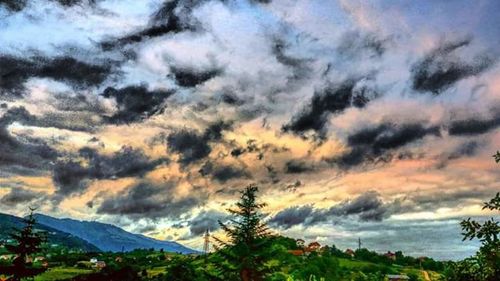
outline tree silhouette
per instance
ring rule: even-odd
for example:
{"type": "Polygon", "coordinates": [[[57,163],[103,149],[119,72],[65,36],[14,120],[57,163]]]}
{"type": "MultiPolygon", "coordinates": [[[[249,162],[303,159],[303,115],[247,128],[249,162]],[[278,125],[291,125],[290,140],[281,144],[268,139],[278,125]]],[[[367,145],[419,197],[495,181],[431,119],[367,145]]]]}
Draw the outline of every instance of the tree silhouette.
{"type": "Polygon", "coordinates": [[[32,255],[41,251],[41,246],[46,240],[44,233],[38,232],[35,229],[36,220],[33,215],[34,208],[30,208],[30,214],[22,220],[25,225],[22,229],[14,229],[14,232],[10,236],[16,243],[5,245],[5,248],[11,253],[15,255],[12,266],[2,268],[2,273],[12,276],[7,280],[18,281],[24,278],[30,279],[46,270],[43,268],[34,268],[31,259],[32,255]]]}
{"type": "Polygon", "coordinates": [[[213,237],[219,244],[223,246],[218,253],[225,259],[220,264],[222,271],[231,272],[239,272],[239,276],[242,281],[258,281],[263,280],[265,273],[264,264],[267,258],[263,253],[265,252],[267,239],[270,235],[268,228],[262,221],[262,215],[260,211],[266,204],[257,202],[257,197],[258,187],[255,185],[248,185],[241,193],[240,199],[236,204],[236,208],[227,210],[235,217],[227,224],[219,221],[220,226],[227,236],[228,241],[224,241],[216,237],[213,237]]]}
{"type": "MultiPolygon", "coordinates": [[[[470,239],[468,240],[477,239],[483,244],[476,256],[471,259],[479,269],[482,276],[477,280],[498,280],[497,277],[500,276],[500,242],[499,238],[500,234],[500,223],[493,218],[491,218],[482,223],[469,218],[460,222],[463,232],[463,240],[470,239]]],[[[500,193],[497,193],[496,196],[489,201],[484,203],[483,210],[488,209],[491,211],[500,211],[500,193]]],[[[500,161],[500,152],[498,152],[493,156],[498,164],[500,161]]],[[[476,278],[480,277],[475,274],[476,278]]]]}

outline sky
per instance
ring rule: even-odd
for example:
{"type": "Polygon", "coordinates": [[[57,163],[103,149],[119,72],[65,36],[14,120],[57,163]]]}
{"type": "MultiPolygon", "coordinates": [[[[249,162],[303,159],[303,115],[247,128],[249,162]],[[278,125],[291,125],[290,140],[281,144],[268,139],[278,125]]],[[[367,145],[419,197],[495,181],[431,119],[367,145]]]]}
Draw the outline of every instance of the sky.
{"type": "Polygon", "coordinates": [[[260,200],[268,204],[263,210],[264,219],[275,233],[345,248],[355,248],[359,237],[368,249],[384,252],[402,250],[405,254],[455,260],[472,255],[478,249],[478,242],[461,240],[459,221],[469,217],[484,219],[500,214],[481,210],[482,204],[500,190],[500,168],[491,157],[500,147],[500,16],[500,3],[495,0],[462,1],[232,0],[1,0],[0,5],[0,212],[24,216],[29,205],[48,215],[109,223],[158,239],[174,240],[200,250],[205,229],[222,236],[217,222],[229,219],[226,209],[236,202],[241,190],[249,184],[258,184],[260,200]]]}

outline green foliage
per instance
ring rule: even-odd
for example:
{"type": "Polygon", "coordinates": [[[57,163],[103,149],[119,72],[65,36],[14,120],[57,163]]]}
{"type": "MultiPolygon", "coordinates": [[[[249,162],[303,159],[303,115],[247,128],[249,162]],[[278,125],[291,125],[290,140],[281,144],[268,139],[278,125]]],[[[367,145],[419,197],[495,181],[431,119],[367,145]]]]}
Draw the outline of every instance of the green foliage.
{"type": "Polygon", "coordinates": [[[493,155],[494,159],[495,159],[496,163],[500,163],[500,151],[497,151],[496,154],[493,155]]]}
{"type": "Polygon", "coordinates": [[[22,220],[25,225],[22,229],[14,229],[14,232],[10,234],[11,239],[15,241],[15,243],[5,245],[6,250],[10,253],[15,255],[12,266],[0,268],[0,273],[4,273],[11,276],[10,280],[16,281],[25,278],[31,278],[44,272],[45,268],[38,268],[34,267],[30,259],[32,255],[38,253],[42,250],[41,246],[46,241],[45,234],[38,232],[36,232],[34,228],[36,223],[33,213],[34,209],[30,209],[30,214],[22,220]]]}
{"type": "MultiPolygon", "coordinates": [[[[500,223],[493,218],[481,223],[470,218],[460,223],[463,231],[463,240],[467,240],[478,239],[482,244],[479,251],[476,255],[461,262],[451,263],[445,271],[445,280],[453,280],[492,281],[497,280],[500,275],[500,243],[499,239],[500,231],[500,223]]],[[[489,202],[485,202],[483,208],[492,211],[500,211],[500,193],[497,193],[489,202]]],[[[499,151],[494,155],[496,163],[500,162],[500,152],[499,151]]]]}
{"type": "Polygon", "coordinates": [[[239,279],[246,281],[256,281],[263,280],[266,273],[269,270],[265,264],[271,257],[265,255],[266,250],[269,245],[268,241],[269,233],[267,226],[261,220],[262,216],[260,209],[266,205],[257,202],[257,198],[258,187],[254,185],[248,185],[241,193],[240,201],[236,203],[236,209],[227,209],[234,217],[231,221],[231,225],[219,222],[228,239],[228,242],[215,238],[223,247],[219,252],[220,256],[224,259],[220,264],[219,268],[223,274],[229,274],[234,279],[234,271],[239,272],[239,279]]]}

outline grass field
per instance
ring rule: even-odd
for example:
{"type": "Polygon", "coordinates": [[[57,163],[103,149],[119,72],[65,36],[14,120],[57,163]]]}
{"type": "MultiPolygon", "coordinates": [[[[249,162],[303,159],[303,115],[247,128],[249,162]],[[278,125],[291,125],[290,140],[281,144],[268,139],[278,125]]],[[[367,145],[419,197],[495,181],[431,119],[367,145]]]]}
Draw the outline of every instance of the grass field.
{"type": "Polygon", "coordinates": [[[91,270],[86,269],[72,268],[56,267],[50,269],[44,273],[36,277],[35,276],[35,281],[49,281],[65,279],[71,278],[82,274],[88,274],[94,272],[91,270]]]}
{"type": "MultiPolygon", "coordinates": [[[[371,267],[383,267],[383,265],[373,263],[364,261],[360,261],[347,259],[339,258],[339,262],[340,266],[346,268],[356,270],[354,269],[359,269],[371,267]]],[[[392,269],[396,272],[406,274],[412,273],[418,275],[421,281],[425,281],[423,271],[415,268],[410,267],[406,267],[395,265],[387,266],[392,269]]],[[[436,272],[431,271],[427,271],[429,275],[431,281],[439,280],[440,274],[436,272]]]]}

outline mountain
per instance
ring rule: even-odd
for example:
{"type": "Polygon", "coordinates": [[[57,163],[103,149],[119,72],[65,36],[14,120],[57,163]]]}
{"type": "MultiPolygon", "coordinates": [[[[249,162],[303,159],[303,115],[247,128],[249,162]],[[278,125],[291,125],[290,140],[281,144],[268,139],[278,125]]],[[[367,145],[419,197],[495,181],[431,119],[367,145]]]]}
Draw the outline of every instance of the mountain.
{"type": "MultiPolygon", "coordinates": [[[[95,252],[100,251],[97,247],[92,244],[69,233],[61,231],[45,225],[38,223],[35,225],[36,230],[44,231],[47,235],[48,243],[60,245],[72,249],[80,249],[84,251],[91,252],[95,252]]],[[[3,241],[10,239],[9,234],[13,232],[13,228],[21,229],[24,225],[22,218],[10,215],[0,213],[0,240],[3,241]]]]}
{"type": "Polygon", "coordinates": [[[138,234],[130,233],[118,227],[112,225],[91,221],[80,221],[66,218],[60,219],[40,214],[35,215],[38,222],[51,227],[60,231],[66,232],[85,240],[94,245],[103,251],[119,252],[123,250],[128,251],[136,249],[146,249],[153,248],[157,250],[163,249],[168,252],[176,252],[186,254],[198,252],[173,241],[161,241],[138,234]]]}

